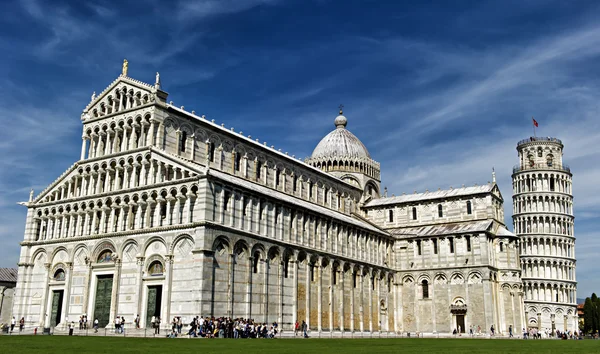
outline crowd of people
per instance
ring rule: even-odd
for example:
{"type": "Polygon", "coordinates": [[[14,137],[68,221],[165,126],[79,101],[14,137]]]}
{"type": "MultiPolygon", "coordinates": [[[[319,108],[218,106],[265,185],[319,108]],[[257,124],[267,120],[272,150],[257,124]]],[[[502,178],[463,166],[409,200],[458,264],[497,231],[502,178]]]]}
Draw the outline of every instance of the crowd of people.
{"type": "MultiPolygon", "coordinates": [[[[207,317],[195,316],[189,324],[189,329],[184,334],[191,338],[231,338],[235,339],[244,338],[276,338],[279,331],[277,322],[271,324],[261,323],[252,319],[221,317],[207,317]]],[[[167,337],[174,338],[181,336],[184,324],[181,317],[174,317],[171,322],[171,330],[167,337]]]]}

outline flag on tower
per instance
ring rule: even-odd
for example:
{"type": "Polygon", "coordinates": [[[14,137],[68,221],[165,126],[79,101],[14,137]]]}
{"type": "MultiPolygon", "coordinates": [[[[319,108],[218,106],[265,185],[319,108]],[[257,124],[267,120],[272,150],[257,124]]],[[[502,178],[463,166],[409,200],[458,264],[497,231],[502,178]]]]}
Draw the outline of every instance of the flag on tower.
{"type": "Polygon", "coordinates": [[[538,122],[532,117],[533,124],[535,127],[539,127],[538,122]]]}

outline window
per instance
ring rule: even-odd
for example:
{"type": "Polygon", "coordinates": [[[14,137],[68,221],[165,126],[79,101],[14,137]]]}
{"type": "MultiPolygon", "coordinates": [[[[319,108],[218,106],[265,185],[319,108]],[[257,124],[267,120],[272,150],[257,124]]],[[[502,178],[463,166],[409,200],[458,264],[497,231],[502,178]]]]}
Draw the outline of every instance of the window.
{"type": "Polygon", "coordinates": [[[437,239],[432,239],[433,246],[433,250],[434,254],[438,254],[438,244],[437,239]]]}
{"type": "Polygon", "coordinates": [[[470,236],[465,236],[466,244],[468,253],[469,252],[471,252],[471,243],[470,236]]]}
{"type": "Polygon", "coordinates": [[[418,255],[422,255],[422,251],[421,242],[422,241],[418,240],[416,242],[417,249],[417,253],[418,255]]]}
{"type": "Polygon", "coordinates": [[[166,218],[167,210],[167,208],[166,203],[161,203],[160,206],[160,215],[162,219],[166,218]]]}
{"type": "Polygon", "coordinates": [[[388,212],[389,216],[388,214],[388,220],[389,222],[393,222],[394,220],[394,214],[393,210],[390,209],[388,212]]]}
{"type": "Polygon", "coordinates": [[[227,191],[224,191],[224,210],[227,211],[228,209],[228,204],[231,197],[231,192],[227,191]]]}
{"type": "Polygon", "coordinates": [[[284,278],[288,278],[289,272],[289,261],[291,260],[287,259],[286,259],[284,263],[284,278]]]}
{"type": "Polygon", "coordinates": [[[263,219],[263,215],[265,207],[265,202],[261,200],[259,203],[259,220],[261,220],[263,219]]]}
{"type": "Polygon", "coordinates": [[[504,246],[503,248],[503,242],[500,242],[499,244],[500,252],[504,252],[503,251],[504,246]]]}
{"type": "Polygon", "coordinates": [[[554,191],[555,189],[555,181],[554,177],[551,177],[550,180],[550,191],[554,191]]]}
{"type": "Polygon", "coordinates": [[[552,167],[553,165],[553,157],[552,155],[548,155],[547,158],[547,165],[548,167],[552,167]]]}
{"type": "Polygon", "coordinates": [[[313,182],[309,182],[308,193],[309,191],[309,198],[312,198],[313,196],[313,182]]]}
{"type": "Polygon", "coordinates": [[[538,148],[538,157],[542,157],[543,155],[543,153],[542,148],[538,148]]]}
{"type": "Polygon", "coordinates": [[[412,219],[415,220],[417,219],[417,211],[416,207],[413,207],[412,210],[412,219]]]}
{"type": "Polygon", "coordinates": [[[315,281],[314,272],[314,268],[315,268],[313,264],[311,264],[310,267],[310,281],[313,282],[315,281]]]}
{"type": "Polygon", "coordinates": [[[279,185],[280,176],[280,172],[277,168],[275,171],[275,186],[278,187],[279,185]]]}
{"type": "Polygon", "coordinates": [[[353,274],[353,287],[356,288],[357,288],[357,274],[355,271],[353,274]]]}
{"type": "Polygon", "coordinates": [[[210,162],[214,162],[215,144],[213,142],[209,142],[209,160],[210,162]]]}
{"type": "Polygon", "coordinates": [[[186,148],[187,138],[187,133],[186,131],[182,131],[181,133],[180,140],[180,150],[181,152],[185,152],[186,148]]]}
{"type": "Polygon", "coordinates": [[[298,180],[297,176],[294,175],[293,180],[293,192],[296,192],[297,190],[297,180],[298,180]]]}
{"type": "Polygon", "coordinates": [[[438,215],[439,217],[443,217],[443,208],[442,204],[438,204],[438,215]]]}
{"type": "Polygon", "coordinates": [[[261,178],[261,176],[262,162],[259,160],[257,160],[256,165],[256,178],[257,180],[261,178]]]}
{"type": "Polygon", "coordinates": [[[449,243],[450,253],[454,253],[454,240],[451,236],[450,238],[448,238],[449,243]]]}
{"type": "Polygon", "coordinates": [[[467,201],[466,205],[467,207],[467,214],[470,215],[472,214],[472,206],[471,201],[467,201]]]}
{"type": "Polygon", "coordinates": [[[334,270],[332,273],[332,279],[333,285],[337,285],[338,283],[337,274],[337,270],[334,270]]]}
{"type": "Polygon", "coordinates": [[[258,273],[258,268],[260,255],[259,252],[255,252],[253,258],[253,273],[258,273]]]}
{"type": "Polygon", "coordinates": [[[429,298],[428,287],[428,281],[426,280],[422,280],[421,284],[422,288],[422,297],[423,299],[427,299],[429,298]]]}
{"type": "Polygon", "coordinates": [[[234,164],[234,168],[236,171],[240,171],[241,167],[241,153],[236,152],[235,155],[234,164]]]}

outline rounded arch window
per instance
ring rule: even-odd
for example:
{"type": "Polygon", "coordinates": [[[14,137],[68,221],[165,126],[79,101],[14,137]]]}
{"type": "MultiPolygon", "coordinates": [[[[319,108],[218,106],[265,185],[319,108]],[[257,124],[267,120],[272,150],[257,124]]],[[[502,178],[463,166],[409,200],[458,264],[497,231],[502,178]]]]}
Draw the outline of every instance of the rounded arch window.
{"type": "Polygon", "coordinates": [[[112,256],[113,252],[110,250],[103,250],[105,251],[101,252],[97,260],[98,263],[104,263],[112,261],[112,256]]]}
{"type": "Polygon", "coordinates": [[[63,269],[58,269],[54,274],[53,279],[57,281],[65,281],[65,273],[63,269]]]}
{"type": "Polygon", "coordinates": [[[148,270],[149,275],[154,276],[156,276],[163,275],[164,271],[164,267],[162,263],[159,261],[154,261],[149,265],[148,270]]]}

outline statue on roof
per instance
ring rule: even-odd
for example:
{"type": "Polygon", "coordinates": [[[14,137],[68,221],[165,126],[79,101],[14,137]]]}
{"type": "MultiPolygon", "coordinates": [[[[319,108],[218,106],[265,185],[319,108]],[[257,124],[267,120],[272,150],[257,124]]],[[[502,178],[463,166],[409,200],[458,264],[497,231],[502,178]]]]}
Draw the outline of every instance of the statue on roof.
{"type": "Polygon", "coordinates": [[[34,193],[33,187],[30,191],[29,198],[29,202],[32,202],[33,201],[34,193]]]}
{"type": "Polygon", "coordinates": [[[127,76],[128,72],[128,63],[127,59],[124,59],[123,65],[122,68],[122,76],[127,76]]]}
{"type": "Polygon", "coordinates": [[[94,101],[96,97],[96,92],[94,91],[91,97],[91,101],[94,101]]]}
{"type": "Polygon", "coordinates": [[[156,74],[155,86],[156,88],[160,88],[160,75],[158,71],[156,74]]]}

